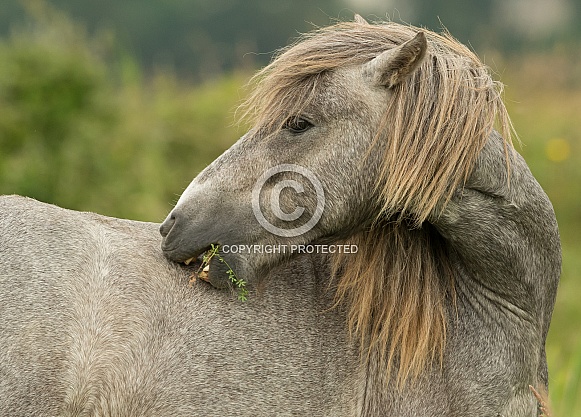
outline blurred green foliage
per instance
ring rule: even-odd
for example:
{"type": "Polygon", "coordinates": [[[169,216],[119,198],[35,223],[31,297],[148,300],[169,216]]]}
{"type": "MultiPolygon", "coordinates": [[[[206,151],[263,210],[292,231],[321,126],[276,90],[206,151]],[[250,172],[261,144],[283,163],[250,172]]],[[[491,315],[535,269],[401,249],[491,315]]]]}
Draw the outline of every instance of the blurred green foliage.
{"type": "Polygon", "coordinates": [[[269,61],[274,51],[287,45],[298,33],[311,30],[315,26],[325,26],[335,19],[351,19],[355,11],[371,21],[388,17],[399,22],[408,22],[434,30],[440,30],[444,25],[462,42],[480,50],[491,46],[504,51],[549,49],[558,44],[578,45],[581,34],[581,0],[292,0],[122,0],[2,0],[0,8],[0,36],[6,35],[15,24],[25,22],[26,14],[22,6],[41,1],[66,12],[77,21],[85,25],[91,34],[112,31],[116,34],[117,42],[115,48],[129,52],[148,74],[160,67],[173,69],[182,76],[198,80],[211,79],[235,68],[261,66],[269,61]]]}
{"type": "MultiPolygon", "coordinates": [[[[314,25],[327,25],[331,18],[337,18],[346,7],[345,0],[267,0],[122,0],[41,0],[52,6],[65,11],[77,20],[84,23],[92,34],[110,30],[115,32],[119,41],[116,48],[128,51],[148,73],[159,66],[176,70],[181,76],[201,80],[210,79],[236,68],[266,64],[275,50],[288,44],[298,33],[311,30],[314,25]]],[[[15,22],[23,22],[26,16],[20,4],[29,5],[40,0],[2,0],[0,11],[0,34],[6,33],[15,22]]]]}
{"type": "MultiPolygon", "coordinates": [[[[29,3],[30,21],[0,40],[0,194],[22,194],[72,209],[93,211],[112,216],[152,221],[161,221],[190,181],[201,169],[231,145],[245,129],[235,124],[234,111],[244,93],[241,87],[250,74],[244,73],[217,77],[210,83],[195,86],[165,71],[146,75],[131,56],[118,53],[112,35],[87,36],[85,29],[42,3],[29,3]]],[[[581,292],[581,209],[581,118],[581,58],[570,50],[557,49],[547,53],[522,56],[506,61],[500,55],[490,54],[507,87],[505,100],[524,145],[518,148],[553,201],[562,232],[564,257],[562,281],[547,348],[550,365],[551,393],[555,417],[581,416],[581,304],[578,297],[581,292]]]]}
{"type": "Polygon", "coordinates": [[[106,61],[107,41],[102,39],[88,39],[84,31],[56,11],[37,5],[32,11],[36,19],[33,27],[12,33],[11,38],[0,41],[0,193],[18,193],[74,209],[96,211],[108,215],[148,220],[161,220],[187,184],[205,164],[229,147],[238,134],[233,116],[243,78],[236,76],[223,77],[218,81],[197,87],[181,83],[171,74],[160,74],[144,81],[139,67],[127,56],[112,64],[106,61]]]}

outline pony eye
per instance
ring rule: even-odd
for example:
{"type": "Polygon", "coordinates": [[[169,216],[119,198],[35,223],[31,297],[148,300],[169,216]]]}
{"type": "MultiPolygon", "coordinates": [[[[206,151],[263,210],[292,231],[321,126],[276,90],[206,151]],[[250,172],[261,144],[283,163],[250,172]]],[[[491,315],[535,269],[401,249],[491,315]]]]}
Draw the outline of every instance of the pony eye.
{"type": "Polygon", "coordinates": [[[305,119],[300,117],[291,117],[284,124],[283,128],[289,131],[294,134],[302,133],[313,127],[312,123],[305,119]]]}

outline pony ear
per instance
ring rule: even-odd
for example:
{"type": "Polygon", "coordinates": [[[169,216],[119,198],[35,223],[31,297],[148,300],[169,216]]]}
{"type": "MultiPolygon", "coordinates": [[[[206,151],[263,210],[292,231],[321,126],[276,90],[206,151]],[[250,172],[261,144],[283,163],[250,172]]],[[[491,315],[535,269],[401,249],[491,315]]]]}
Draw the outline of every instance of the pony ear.
{"type": "Polygon", "coordinates": [[[354,17],[354,22],[363,25],[369,25],[369,24],[361,15],[357,14],[355,14],[354,17]]]}
{"type": "Polygon", "coordinates": [[[402,82],[414,72],[421,63],[425,57],[427,48],[427,41],[424,32],[418,32],[414,38],[394,48],[388,50],[382,53],[364,65],[363,72],[368,77],[374,85],[392,88],[402,82]]]}

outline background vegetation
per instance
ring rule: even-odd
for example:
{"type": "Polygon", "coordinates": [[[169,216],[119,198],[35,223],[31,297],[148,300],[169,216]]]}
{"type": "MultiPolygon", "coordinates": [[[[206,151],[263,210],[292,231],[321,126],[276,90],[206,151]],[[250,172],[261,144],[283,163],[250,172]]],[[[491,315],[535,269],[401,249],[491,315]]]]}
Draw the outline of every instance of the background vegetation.
{"type": "MultiPolygon", "coordinates": [[[[330,17],[352,18],[348,7],[370,10],[373,1],[343,3],[339,1],[299,2],[268,1],[163,1],[89,2],[56,0],[52,2],[75,16],[74,20],[45,3],[32,1],[22,6],[14,0],[5,0],[0,15],[0,194],[22,194],[72,209],[94,211],[106,215],[161,222],[189,181],[207,164],[230,146],[245,130],[235,124],[234,110],[245,92],[243,86],[251,71],[269,60],[271,51],[284,45],[299,31],[309,30],[310,23],[327,24],[330,17]]],[[[581,228],[581,66],[579,25],[563,25],[541,37],[524,35],[513,27],[496,25],[492,31],[485,28],[499,18],[498,1],[482,1],[470,9],[465,2],[439,0],[419,8],[420,0],[415,0],[400,10],[434,28],[434,17],[438,12],[452,33],[473,46],[506,84],[506,101],[523,144],[519,149],[555,205],[563,240],[563,268],[562,281],[547,348],[550,365],[553,416],[581,416],[581,239],[579,235],[581,228]]],[[[580,4],[569,2],[565,23],[579,16],[580,4]]]]}

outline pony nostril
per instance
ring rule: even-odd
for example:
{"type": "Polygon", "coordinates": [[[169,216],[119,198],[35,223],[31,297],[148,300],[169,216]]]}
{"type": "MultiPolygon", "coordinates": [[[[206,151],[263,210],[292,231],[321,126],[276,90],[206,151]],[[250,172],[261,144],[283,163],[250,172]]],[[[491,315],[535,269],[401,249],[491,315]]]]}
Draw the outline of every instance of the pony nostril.
{"type": "Polygon", "coordinates": [[[175,214],[171,213],[168,217],[163,223],[160,227],[160,234],[165,238],[169,233],[173,227],[175,223],[176,219],[175,214]]]}

